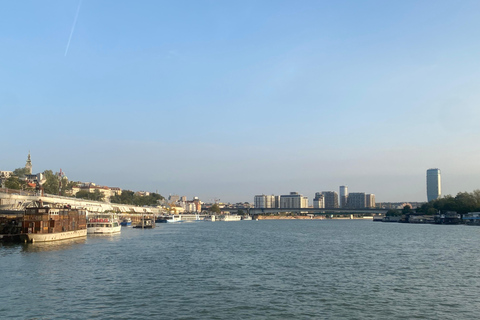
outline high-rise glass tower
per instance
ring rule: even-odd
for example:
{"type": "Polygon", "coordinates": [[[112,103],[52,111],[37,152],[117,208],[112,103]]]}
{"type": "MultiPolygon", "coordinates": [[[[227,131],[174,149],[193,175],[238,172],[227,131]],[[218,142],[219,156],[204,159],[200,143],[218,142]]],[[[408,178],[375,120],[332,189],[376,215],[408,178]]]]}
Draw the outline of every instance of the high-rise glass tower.
{"type": "Polygon", "coordinates": [[[340,192],[340,208],[346,208],[347,204],[348,192],[348,187],[346,186],[340,186],[339,190],[340,192]]]}
{"type": "Polygon", "coordinates": [[[441,174],[440,169],[434,168],[427,170],[426,180],[427,190],[427,198],[429,202],[433,200],[437,199],[441,197],[441,174]]]}

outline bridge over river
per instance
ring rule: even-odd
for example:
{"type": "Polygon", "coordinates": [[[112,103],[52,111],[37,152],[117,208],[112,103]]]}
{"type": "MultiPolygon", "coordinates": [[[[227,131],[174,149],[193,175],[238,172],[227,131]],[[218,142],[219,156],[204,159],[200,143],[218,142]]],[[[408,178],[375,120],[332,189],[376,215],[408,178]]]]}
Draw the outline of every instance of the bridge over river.
{"type": "Polygon", "coordinates": [[[365,214],[369,215],[378,214],[382,214],[386,213],[389,209],[372,209],[368,208],[362,209],[332,208],[267,208],[247,208],[243,209],[235,208],[222,208],[221,210],[225,212],[238,212],[239,209],[250,215],[274,214],[279,213],[291,213],[300,214],[304,213],[311,214],[343,214],[347,215],[354,214],[365,214]]]}

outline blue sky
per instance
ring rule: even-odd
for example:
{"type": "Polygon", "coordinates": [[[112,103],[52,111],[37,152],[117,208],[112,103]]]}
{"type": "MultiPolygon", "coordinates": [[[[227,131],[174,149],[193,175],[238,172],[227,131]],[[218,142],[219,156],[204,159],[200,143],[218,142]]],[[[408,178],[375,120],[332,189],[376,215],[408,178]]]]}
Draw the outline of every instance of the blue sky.
{"type": "Polygon", "coordinates": [[[435,166],[442,170],[443,194],[480,189],[480,125],[480,42],[480,1],[108,1],[82,0],[67,52],[68,42],[80,1],[0,1],[0,129],[0,170],[12,170],[23,165],[30,149],[35,171],[63,169],[70,179],[135,190],[157,191],[163,195],[176,194],[199,197],[205,201],[216,198],[227,202],[252,201],[255,194],[284,194],[296,190],[311,199],[316,191],[337,190],[339,185],[348,185],[350,192],[375,193],[378,201],[426,201],[425,170],[435,166]]]}

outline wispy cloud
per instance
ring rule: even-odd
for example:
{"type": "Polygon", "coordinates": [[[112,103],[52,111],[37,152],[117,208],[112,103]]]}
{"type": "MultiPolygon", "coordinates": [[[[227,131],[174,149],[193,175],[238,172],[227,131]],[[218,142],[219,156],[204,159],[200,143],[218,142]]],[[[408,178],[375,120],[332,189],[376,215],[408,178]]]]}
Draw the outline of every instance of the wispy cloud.
{"type": "Polygon", "coordinates": [[[76,24],[80,9],[82,2],[82,0],[80,0],[79,3],[76,14],[74,20],[71,30],[70,34],[66,48],[64,56],[66,56],[68,52],[69,47],[72,37],[76,24]]]}

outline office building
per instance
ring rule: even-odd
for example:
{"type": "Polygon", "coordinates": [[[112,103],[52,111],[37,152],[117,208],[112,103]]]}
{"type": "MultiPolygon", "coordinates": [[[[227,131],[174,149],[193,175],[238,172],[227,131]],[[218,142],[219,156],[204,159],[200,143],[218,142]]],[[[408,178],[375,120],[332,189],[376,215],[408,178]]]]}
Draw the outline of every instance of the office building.
{"type": "Polygon", "coordinates": [[[348,187],[346,186],[340,186],[340,208],[345,208],[347,206],[348,192],[348,187]]]}
{"type": "Polygon", "coordinates": [[[308,208],[308,199],[307,197],[303,197],[303,195],[299,194],[296,192],[290,192],[290,194],[288,195],[281,195],[280,198],[280,208],[308,208]]]}
{"type": "Polygon", "coordinates": [[[324,195],[325,207],[326,208],[337,208],[339,207],[338,200],[338,196],[337,192],[333,191],[323,191],[322,194],[324,195]]]}
{"type": "Polygon", "coordinates": [[[272,195],[256,195],[254,198],[254,207],[257,208],[276,208],[278,207],[276,203],[276,196],[272,195]]]}
{"type": "Polygon", "coordinates": [[[316,208],[325,208],[325,199],[323,194],[319,192],[316,192],[315,194],[315,198],[313,200],[313,207],[316,208]]]}
{"type": "Polygon", "coordinates": [[[353,209],[361,209],[366,208],[366,197],[365,193],[361,192],[354,192],[356,193],[351,193],[349,194],[347,204],[348,208],[353,209]]]}
{"type": "Polygon", "coordinates": [[[257,208],[266,208],[266,196],[264,195],[255,195],[254,198],[254,207],[257,208]]]}
{"type": "Polygon", "coordinates": [[[366,199],[366,203],[365,204],[366,208],[375,208],[376,206],[375,199],[375,195],[373,194],[367,194],[365,195],[366,199]]]}
{"type": "Polygon", "coordinates": [[[437,168],[427,169],[426,181],[427,189],[427,199],[429,202],[433,200],[435,200],[441,197],[441,174],[440,169],[437,168]]]}

